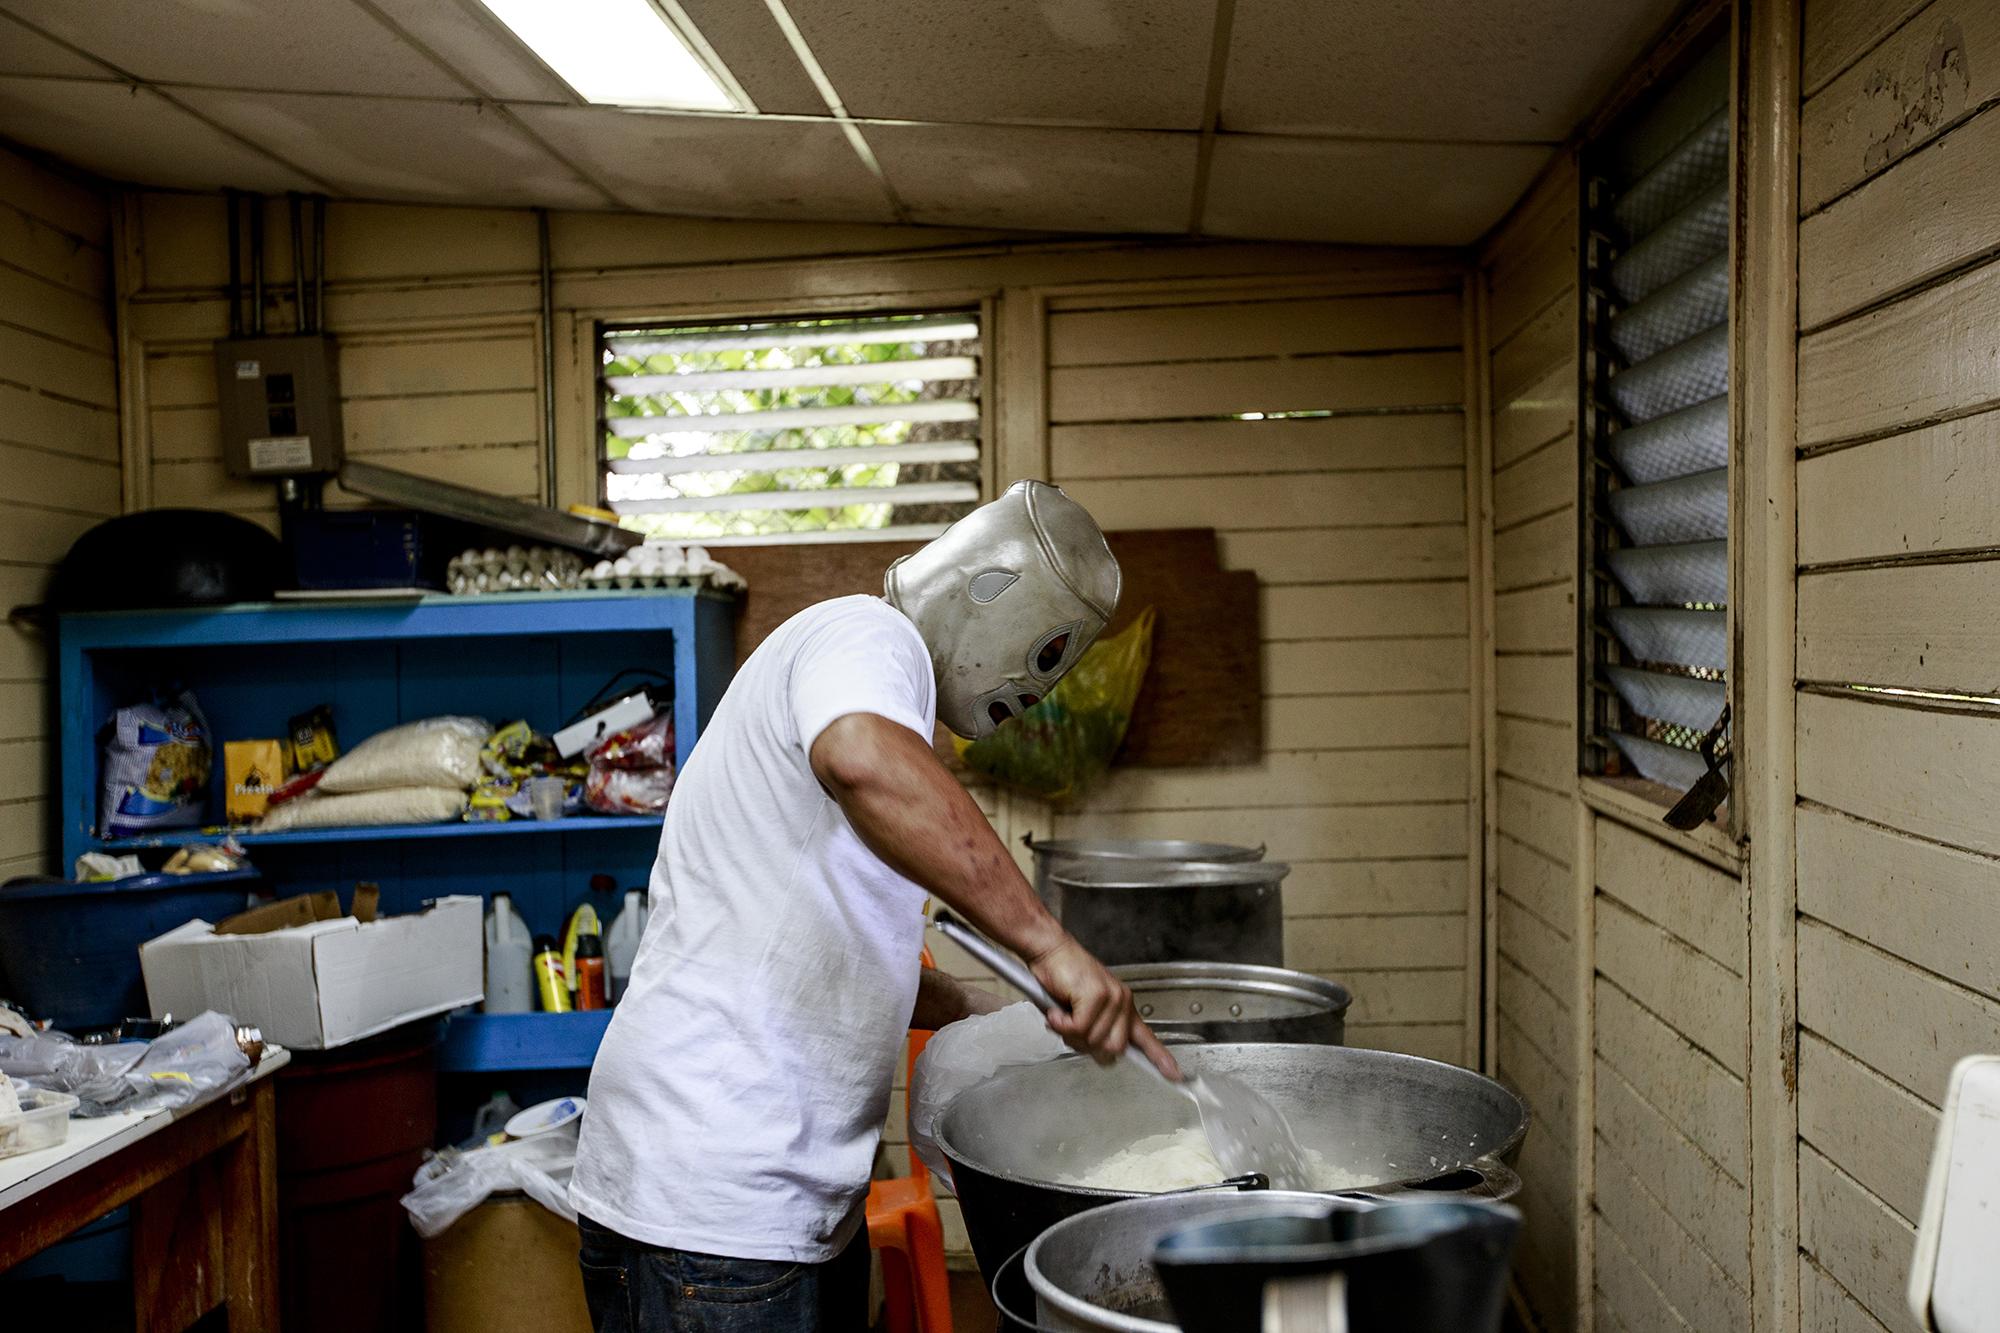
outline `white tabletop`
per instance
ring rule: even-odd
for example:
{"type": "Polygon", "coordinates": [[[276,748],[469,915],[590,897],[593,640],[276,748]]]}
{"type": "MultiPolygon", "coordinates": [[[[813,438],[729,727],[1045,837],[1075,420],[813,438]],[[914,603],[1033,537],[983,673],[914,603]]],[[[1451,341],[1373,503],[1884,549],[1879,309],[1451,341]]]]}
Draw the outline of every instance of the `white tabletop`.
{"type": "Polygon", "coordinates": [[[87,1119],[72,1117],[64,1143],[0,1160],[0,1211],[145,1138],[231,1092],[276,1072],[290,1061],[290,1052],[282,1047],[267,1047],[259,1064],[247,1078],[217,1090],[187,1106],[173,1110],[162,1107],[87,1119]]]}

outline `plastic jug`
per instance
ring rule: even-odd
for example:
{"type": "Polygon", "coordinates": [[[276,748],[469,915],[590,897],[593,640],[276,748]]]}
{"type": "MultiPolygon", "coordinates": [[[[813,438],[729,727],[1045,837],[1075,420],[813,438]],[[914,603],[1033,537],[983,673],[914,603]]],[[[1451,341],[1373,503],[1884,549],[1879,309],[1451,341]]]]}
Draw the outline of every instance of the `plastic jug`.
{"type": "Polygon", "coordinates": [[[646,890],[631,888],[625,892],[622,908],[605,933],[604,945],[610,982],[610,995],[614,1000],[623,993],[629,981],[638,949],[649,915],[649,902],[646,890]]]}
{"type": "Polygon", "coordinates": [[[525,922],[515,910],[507,893],[495,893],[485,921],[485,1013],[526,1013],[533,1009],[533,979],[531,971],[532,936],[525,922]]]}

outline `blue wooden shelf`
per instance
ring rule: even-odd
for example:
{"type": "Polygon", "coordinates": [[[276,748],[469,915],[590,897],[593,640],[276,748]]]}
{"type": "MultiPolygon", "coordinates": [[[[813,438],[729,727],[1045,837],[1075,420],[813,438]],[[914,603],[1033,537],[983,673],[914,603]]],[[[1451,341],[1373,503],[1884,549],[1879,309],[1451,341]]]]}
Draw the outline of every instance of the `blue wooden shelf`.
{"type": "Polygon", "coordinates": [[[528,1013],[508,1014],[462,1013],[451,1016],[437,1065],[442,1073],[487,1073],[509,1071],[588,1070],[612,1016],[609,1010],[574,1013],[528,1013]]]}
{"type": "Polygon", "coordinates": [[[178,846],[193,843],[216,842],[230,835],[244,846],[358,842],[519,835],[539,835],[661,829],[663,819],[660,815],[630,814],[626,815],[578,815],[555,820],[515,819],[501,822],[479,821],[421,825],[397,825],[304,829],[261,833],[252,828],[236,830],[214,828],[178,830],[154,835],[107,840],[98,845],[110,851],[178,846]]]}

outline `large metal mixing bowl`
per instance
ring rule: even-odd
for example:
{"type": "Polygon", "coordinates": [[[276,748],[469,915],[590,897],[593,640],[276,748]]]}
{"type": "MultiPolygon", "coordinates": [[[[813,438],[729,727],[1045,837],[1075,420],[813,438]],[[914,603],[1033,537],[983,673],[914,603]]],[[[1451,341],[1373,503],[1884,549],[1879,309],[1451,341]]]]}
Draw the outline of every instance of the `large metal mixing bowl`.
{"type": "MultiPolygon", "coordinates": [[[[1176,1057],[1189,1073],[1218,1072],[1241,1078],[1271,1100],[1290,1120],[1302,1144],[1354,1177],[1354,1188],[1378,1194],[1425,1189],[1507,1199],[1520,1185],[1509,1166],[1528,1130],[1529,1110],[1515,1093],[1476,1072],[1413,1056],[1324,1045],[1218,1044],[1175,1048],[1176,1057]]],[[[1142,1138],[1199,1124],[1191,1104],[1126,1063],[1104,1069],[1078,1057],[1012,1070],[957,1096],[936,1121],[935,1138],[952,1166],[953,1182],[979,1265],[990,1281],[1006,1258],[1059,1220],[1112,1200],[1136,1195],[1054,1183],[1055,1176],[1081,1174],[1142,1138]]]]}

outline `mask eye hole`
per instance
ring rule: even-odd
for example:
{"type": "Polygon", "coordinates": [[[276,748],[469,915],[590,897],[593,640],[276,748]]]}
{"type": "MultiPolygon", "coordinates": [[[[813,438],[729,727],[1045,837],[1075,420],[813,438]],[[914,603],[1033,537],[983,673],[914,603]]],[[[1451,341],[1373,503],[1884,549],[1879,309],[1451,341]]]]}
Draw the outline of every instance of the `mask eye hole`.
{"type": "Polygon", "coordinates": [[[996,700],[990,704],[988,709],[989,719],[997,726],[1002,725],[1011,719],[1013,715],[1004,702],[996,700]]]}
{"type": "Polygon", "coordinates": [[[1052,673],[1062,661],[1066,653],[1070,637],[1068,632],[1064,632],[1043,643],[1038,652],[1035,665],[1038,672],[1045,675],[1052,673]]]}

